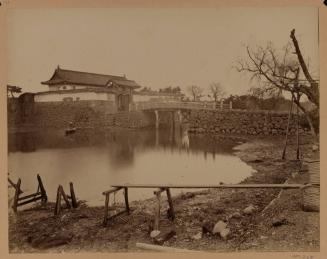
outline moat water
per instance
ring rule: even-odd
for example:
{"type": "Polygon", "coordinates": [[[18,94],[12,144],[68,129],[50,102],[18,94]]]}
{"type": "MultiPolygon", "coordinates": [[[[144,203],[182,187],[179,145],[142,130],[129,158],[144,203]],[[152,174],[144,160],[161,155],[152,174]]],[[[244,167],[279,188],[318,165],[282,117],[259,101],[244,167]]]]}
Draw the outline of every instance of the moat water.
{"type": "MultiPolygon", "coordinates": [[[[103,205],[104,199],[102,192],[110,188],[110,185],[127,183],[140,184],[202,184],[237,183],[249,176],[254,170],[234,155],[233,149],[239,142],[226,138],[215,140],[209,136],[184,135],[178,130],[169,129],[153,130],[120,130],[94,131],[88,130],[78,131],[74,134],[66,136],[63,130],[52,130],[36,132],[9,134],[9,143],[8,170],[10,179],[16,182],[20,176],[22,183],[22,190],[27,193],[35,192],[37,187],[36,173],[41,174],[50,202],[55,200],[57,187],[60,183],[68,194],[69,191],[69,182],[73,182],[76,194],[79,199],[87,201],[89,205],[103,205]]],[[[153,189],[130,189],[129,194],[130,201],[153,197],[153,189]]],[[[190,191],[185,189],[183,190],[174,190],[173,194],[190,191]]]]}

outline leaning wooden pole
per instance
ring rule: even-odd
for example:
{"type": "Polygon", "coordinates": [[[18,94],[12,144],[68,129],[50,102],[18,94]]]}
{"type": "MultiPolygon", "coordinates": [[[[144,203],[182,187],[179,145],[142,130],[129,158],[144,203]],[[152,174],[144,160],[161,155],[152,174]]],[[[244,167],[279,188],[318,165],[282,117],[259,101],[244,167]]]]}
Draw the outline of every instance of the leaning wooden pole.
{"type": "Polygon", "coordinates": [[[12,207],[15,213],[17,212],[18,198],[19,200],[20,191],[21,179],[19,178],[17,183],[16,185],[15,194],[14,198],[13,205],[12,207]]]}
{"type": "Polygon", "coordinates": [[[175,218],[175,213],[174,211],[172,199],[170,189],[168,188],[166,188],[166,192],[169,206],[169,216],[171,220],[174,220],[175,218]]]}
{"type": "Polygon", "coordinates": [[[44,187],[42,180],[39,174],[37,174],[38,186],[40,189],[42,196],[42,203],[46,203],[48,199],[45,188],[44,187]]]}
{"type": "Polygon", "coordinates": [[[70,190],[72,205],[73,208],[77,208],[78,206],[78,205],[75,194],[73,184],[72,182],[69,183],[70,187],[70,190]]]}
{"type": "MultiPolygon", "coordinates": [[[[300,149],[299,145],[300,147],[299,134],[299,108],[297,104],[297,148],[296,159],[299,160],[300,158],[300,149]]],[[[300,97],[298,93],[298,98],[297,96],[298,100],[297,101],[299,102],[300,97]]]]}
{"type": "MultiPolygon", "coordinates": [[[[8,181],[13,188],[14,186],[15,190],[17,188],[15,183],[8,177],[8,181]]],[[[21,190],[19,190],[19,194],[22,194],[24,192],[21,190]]]]}
{"type": "Polygon", "coordinates": [[[61,188],[60,184],[57,189],[56,204],[55,203],[54,215],[58,215],[60,213],[61,207],[61,190],[60,186],[61,188]]]}
{"type": "Polygon", "coordinates": [[[286,132],[285,142],[283,151],[282,155],[282,159],[285,159],[287,145],[288,137],[290,122],[291,114],[292,116],[293,103],[294,101],[292,96],[290,111],[289,112],[287,125],[286,132]]]}
{"type": "Polygon", "coordinates": [[[60,188],[61,194],[66,204],[67,208],[71,208],[71,206],[69,202],[68,198],[65,192],[64,191],[63,187],[60,185],[60,188]]]}

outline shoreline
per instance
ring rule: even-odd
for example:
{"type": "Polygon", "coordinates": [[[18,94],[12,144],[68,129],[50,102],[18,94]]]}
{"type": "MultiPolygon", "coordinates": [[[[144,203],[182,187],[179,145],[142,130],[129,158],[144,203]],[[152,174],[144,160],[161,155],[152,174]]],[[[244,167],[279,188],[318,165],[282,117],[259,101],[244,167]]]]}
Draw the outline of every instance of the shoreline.
{"type": "MultiPolygon", "coordinates": [[[[272,250],[283,242],[284,238],[274,240],[278,235],[267,236],[268,230],[261,224],[268,225],[267,220],[273,220],[272,212],[268,210],[271,215],[262,218],[261,213],[272,200],[278,196],[280,190],[222,190],[213,189],[194,192],[187,192],[173,197],[176,218],[174,225],[177,235],[164,243],[165,246],[195,250],[216,251],[235,251],[242,250],[265,251],[270,249],[265,246],[268,241],[272,250]],[[201,239],[197,240],[192,237],[202,231],[202,226],[207,223],[213,224],[219,220],[225,220],[232,232],[227,240],[222,240],[219,236],[203,235],[201,239]],[[247,216],[242,214],[242,210],[252,203],[257,209],[253,215],[247,216]],[[229,217],[236,212],[241,213],[241,218],[233,218],[229,217]]],[[[136,242],[152,243],[149,233],[149,227],[153,219],[153,213],[155,205],[154,198],[131,202],[132,215],[114,221],[105,228],[101,226],[103,212],[103,206],[91,207],[82,204],[77,210],[64,210],[59,217],[54,217],[50,204],[46,207],[19,211],[17,217],[11,214],[9,222],[9,240],[10,252],[54,252],[67,251],[71,252],[84,251],[140,251],[135,246],[136,242]],[[41,233],[44,240],[52,235],[68,238],[67,243],[60,246],[49,247],[37,238],[41,233]],[[29,221],[28,226],[18,231],[18,229],[29,221]]],[[[292,160],[281,161],[279,149],[283,139],[275,137],[268,138],[263,136],[262,138],[255,137],[243,138],[248,141],[235,147],[235,155],[255,169],[256,173],[244,179],[241,183],[282,183],[291,178],[299,164],[292,160]]],[[[309,241],[305,240],[300,244],[288,247],[286,243],[279,249],[287,251],[300,251],[304,249],[312,251],[319,249],[319,230],[317,235],[312,236],[315,241],[311,247],[309,241]]],[[[160,225],[164,229],[172,225],[164,215],[167,205],[163,205],[160,225]]],[[[310,148],[310,140],[306,135],[303,139],[302,151],[307,153],[310,148]]],[[[287,158],[294,157],[294,140],[291,141],[287,158]]],[[[289,229],[295,225],[285,225],[277,229],[289,229]]],[[[308,213],[307,215],[319,218],[319,213],[308,213]]],[[[292,179],[301,182],[305,178],[302,174],[299,179],[292,179]]],[[[297,190],[290,190],[289,192],[298,195],[297,190]]],[[[294,203],[293,199],[287,202],[294,203]]]]}

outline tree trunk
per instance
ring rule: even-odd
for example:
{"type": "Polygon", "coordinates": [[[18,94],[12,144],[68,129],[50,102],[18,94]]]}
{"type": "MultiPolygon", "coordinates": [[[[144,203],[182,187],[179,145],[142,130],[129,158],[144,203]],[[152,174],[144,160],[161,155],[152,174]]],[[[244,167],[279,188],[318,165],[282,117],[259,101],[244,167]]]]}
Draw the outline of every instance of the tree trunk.
{"type": "Polygon", "coordinates": [[[312,136],[314,137],[314,141],[318,143],[319,142],[318,137],[315,130],[311,119],[309,115],[305,109],[297,102],[296,103],[297,105],[301,110],[305,116],[307,120],[307,121],[309,124],[312,136]]]}
{"type": "Polygon", "coordinates": [[[306,91],[306,94],[311,102],[313,102],[319,109],[319,86],[317,82],[312,78],[309,72],[306,64],[303,57],[297,40],[295,36],[295,30],[294,28],[291,32],[290,36],[293,42],[294,48],[295,46],[295,51],[297,55],[300,65],[304,74],[306,78],[310,84],[311,88],[310,90],[306,91]]]}
{"type": "MultiPolygon", "coordinates": [[[[297,154],[296,156],[298,161],[300,158],[300,147],[299,132],[299,108],[297,105],[297,154]]],[[[297,98],[298,96],[298,103],[300,100],[300,96],[298,93],[297,98]]]]}
{"type": "Polygon", "coordinates": [[[294,101],[292,97],[292,99],[291,106],[289,112],[287,125],[286,134],[284,147],[282,155],[282,159],[284,160],[285,158],[287,145],[289,130],[290,121],[292,114],[293,105],[294,101]]]}

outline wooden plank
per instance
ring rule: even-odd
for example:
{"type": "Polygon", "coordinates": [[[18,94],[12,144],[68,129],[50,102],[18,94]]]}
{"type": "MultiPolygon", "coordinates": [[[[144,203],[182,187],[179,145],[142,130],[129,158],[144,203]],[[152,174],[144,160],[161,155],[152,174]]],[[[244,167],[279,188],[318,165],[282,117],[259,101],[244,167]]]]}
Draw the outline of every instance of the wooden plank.
{"type": "Polygon", "coordinates": [[[141,249],[157,251],[162,252],[199,252],[199,251],[183,249],[176,248],[164,246],[148,244],[144,243],[136,243],[136,247],[141,249]]]}
{"type": "Polygon", "coordinates": [[[37,192],[37,193],[32,194],[21,197],[18,198],[18,201],[24,200],[29,198],[34,197],[38,195],[39,195],[43,194],[41,192],[37,192]]]}
{"type": "Polygon", "coordinates": [[[102,194],[104,195],[112,193],[117,191],[125,187],[129,187],[127,186],[117,186],[119,187],[113,186],[115,188],[112,188],[108,190],[103,192],[102,194]]]}
{"type": "Polygon", "coordinates": [[[156,184],[124,184],[122,185],[112,185],[112,187],[121,188],[127,187],[130,188],[164,188],[162,189],[171,188],[175,188],[179,189],[188,188],[192,189],[203,188],[203,189],[210,188],[272,188],[293,189],[302,188],[306,185],[300,184],[232,184],[210,185],[181,185],[175,184],[177,185],[171,184],[164,185],[156,184]]]}
{"type": "Polygon", "coordinates": [[[40,200],[44,197],[41,196],[36,197],[34,198],[23,202],[17,203],[17,207],[20,206],[33,202],[38,201],[36,200],[40,200]]]}

